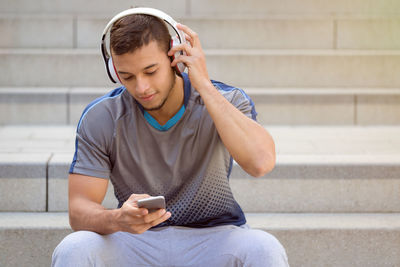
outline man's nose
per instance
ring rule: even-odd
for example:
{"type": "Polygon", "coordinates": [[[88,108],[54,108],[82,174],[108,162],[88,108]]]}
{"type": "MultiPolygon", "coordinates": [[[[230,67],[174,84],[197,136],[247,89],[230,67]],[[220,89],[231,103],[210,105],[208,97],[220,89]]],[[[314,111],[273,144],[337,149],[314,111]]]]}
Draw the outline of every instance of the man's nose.
{"type": "Polygon", "coordinates": [[[138,77],[136,83],[136,91],[138,94],[142,94],[146,92],[145,91],[149,88],[149,84],[147,79],[143,77],[138,77]]]}

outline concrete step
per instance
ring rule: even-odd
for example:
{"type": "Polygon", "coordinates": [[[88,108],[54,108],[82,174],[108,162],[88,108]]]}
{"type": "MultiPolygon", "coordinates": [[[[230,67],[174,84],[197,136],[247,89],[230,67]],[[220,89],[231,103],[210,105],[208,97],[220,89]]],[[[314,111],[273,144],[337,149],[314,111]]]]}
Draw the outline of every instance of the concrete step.
{"type": "MultiPolygon", "coordinates": [[[[197,18],[191,17],[175,18],[179,21],[189,26],[199,34],[203,48],[222,49],[354,49],[400,49],[400,38],[396,38],[400,33],[400,18],[359,18],[336,16],[314,16],[276,15],[265,18],[241,18],[201,17],[197,18]]],[[[0,30],[6,38],[0,39],[0,48],[98,48],[101,35],[104,28],[110,18],[105,16],[85,15],[74,16],[70,15],[40,15],[2,14],[0,18],[0,30]]]]}
{"type": "Polygon", "coordinates": [[[313,89],[309,88],[245,88],[246,92],[248,93],[255,103],[258,114],[258,121],[265,125],[399,125],[400,119],[400,97],[398,89],[370,88],[317,88],[313,89]]]}
{"type": "MultiPolygon", "coordinates": [[[[291,266],[338,266],[345,267],[350,266],[354,267],[377,266],[400,266],[400,214],[396,213],[392,214],[281,214],[277,213],[261,214],[247,213],[246,217],[250,226],[255,229],[259,229],[273,234],[284,246],[291,266]]],[[[15,266],[50,266],[51,256],[55,247],[71,230],[68,223],[68,215],[64,213],[0,213],[0,265],[4,267],[15,266]]]]}
{"type": "Polygon", "coordinates": [[[10,13],[49,14],[71,14],[75,15],[80,14],[102,14],[111,17],[124,10],[133,7],[151,7],[160,9],[172,16],[180,16],[185,15],[189,12],[187,4],[186,5],[187,0],[172,0],[168,1],[148,0],[137,0],[133,2],[129,0],[115,0],[111,6],[108,0],[91,0],[83,2],[78,0],[72,0],[67,2],[62,0],[39,0],[34,3],[28,0],[4,0],[0,2],[0,13],[6,14],[10,13]]]}
{"type": "MultiPolygon", "coordinates": [[[[272,172],[259,179],[249,177],[238,165],[234,165],[230,181],[235,197],[246,212],[400,212],[400,127],[267,127],[276,142],[277,164],[272,172]]],[[[67,183],[68,169],[73,157],[74,145],[74,127],[0,127],[0,193],[7,201],[0,202],[0,211],[67,211],[67,183]]],[[[103,205],[112,209],[117,205],[111,184],[103,205]]]]}
{"type": "MultiPolygon", "coordinates": [[[[347,50],[251,50],[242,49],[221,50],[205,50],[208,69],[211,78],[217,79],[240,87],[244,86],[257,87],[343,87],[347,88],[370,87],[374,88],[379,87],[396,88],[400,87],[400,57],[400,50],[377,51],[347,50]]],[[[111,86],[107,79],[102,58],[98,49],[0,49],[0,68],[4,71],[0,77],[0,86],[37,86],[41,87],[58,86],[111,86]]]]}
{"type": "MultiPolygon", "coordinates": [[[[265,125],[400,125],[400,89],[393,89],[377,88],[373,89],[331,88],[321,88],[317,89],[305,88],[245,88],[245,90],[255,103],[259,122],[265,125]]],[[[108,92],[112,88],[73,88],[61,87],[57,88],[3,87],[0,91],[0,125],[22,125],[26,124],[37,125],[55,125],[66,124],[77,125],[83,110],[90,102],[108,92]]]]}
{"type": "MultiPolygon", "coordinates": [[[[394,17],[388,18],[325,16],[272,15],[265,18],[253,18],[255,17],[237,19],[220,17],[218,18],[198,18],[182,19],[181,21],[189,26],[197,32],[204,48],[221,49],[334,49],[399,49],[400,45],[400,24],[400,20],[394,17]]],[[[93,47],[98,45],[98,36],[95,40],[93,47]]]]}
{"type": "Polygon", "coordinates": [[[322,1],[318,0],[294,1],[289,0],[277,1],[266,1],[252,0],[244,2],[237,0],[226,0],[218,1],[207,0],[203,1],[190,1],[190,7],[191,15],[216,16],[235,16],[239,17],[243,16],[264,17],[273,14],[322,14],[327,15],[331,14],[362,15],[371,15],[382,14],[391,15],[400,13],[400,2],[390,0],[378,1],[372,0],[362,1],[358,0],[349,2],[344,0],[334,1],[334,2],[327,0],[322,1]]]}
{"type": "Polygon", "coordinates": [[[22,125],[26,124],[33,125],[61,125],[68,124],[77,125],[80,117],[85,107],[93,100],[107,93],[112,88],[76,88],[58,87],[46,88],[22,87],[4,88],[0,88],[0,125],[22,125]]]}
{"type": "Polygon", "coordinates": [[[255,179],[246,174],[241,168],[236,168],[232,174],[231,185],[235,197],[246,212],[399,212],[398,206],[400,202],[400,163],[397,159],[399,155],[386,156],[334,155],[278,155],[277,164],[274,170],[260,179],[255,179]],[[371,200],[371,195],[375,196],[371,200]]]}
{"type": "Polygon", "coordinates": [[[61,14],[97,14],[99,13],[112,15],[132,6],[145,6],[157,8],[163,10],[171,15],[195,15],[218,16],[228,15],[231,16],[253,16],[264,17],[273,14],[345,14],[364,15],[385,14],[387,15],[400,13],[400,5],[398,1],[390,0],[359,0],[350,2],[345,0],[330,1],[313,0],[293,1],[289,0],[277,1],[268,1],[250,0],[245,2],[238,0],[225,0],[215,1],[207,0],[203,1],[185,0],[158,1],[156,0],[139,0],[134,2],[126,0],[115,0],[111,6],[107,0],[93,0],[82,2],[78,0],[74,0],[66,2],[61,0],[38,0],[34,2],[27,0],[4,0],[0,2],[0,13],[38,13],[61,14]]]}

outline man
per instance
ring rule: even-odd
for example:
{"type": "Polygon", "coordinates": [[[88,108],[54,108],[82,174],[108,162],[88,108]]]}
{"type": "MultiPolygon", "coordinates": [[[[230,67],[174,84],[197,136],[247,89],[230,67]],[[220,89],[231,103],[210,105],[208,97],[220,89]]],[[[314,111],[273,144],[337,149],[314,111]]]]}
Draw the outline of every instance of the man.
{"type": "Polygon", "coordinates": [[[69,213],[71,228],[76,231],[65,238],[54,251],[52,266],[288,266],[285,250],[273,236],[262,231],[249,228],[242,210],[233,197],[228,180],[232,167],[232,158],[250,175],[258,177],[272,170],[275,164],[274,142],[268,132],[254,120],[256,115],[253,103],[242,90],[209,79],[204,55],[198,35],[186,26],[178,24],[178,29],[183,31],[188,42],[170,47],[171,37],[165,24],[158,17],[140,14],[132,14],[119,19],[111,26],[110,43],[113,66],[122,86],[90,104],[84,112],[78,125],[75,157],[70,169],[69,184],[69,213]],[[146,208],[138,208],[137,200],[157,195],[165,196],[167,207],[150,213],[146,208]],[[108,210],[101,205],[108,185],[108,178],[112,181],[119,204],[118,209],[108,210]],[[181,73],[173,68],[182,63],[186,65],[189,74],[181,73]],[[176,52],[186,52],[174,58],[176,52]]]}

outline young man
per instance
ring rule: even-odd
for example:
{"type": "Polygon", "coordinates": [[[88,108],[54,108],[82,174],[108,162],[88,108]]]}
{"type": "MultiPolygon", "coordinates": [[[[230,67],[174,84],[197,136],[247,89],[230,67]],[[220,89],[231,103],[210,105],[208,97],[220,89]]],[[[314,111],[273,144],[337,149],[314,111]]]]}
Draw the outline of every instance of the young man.
{"type": "Polygon", "coordinates": [[[288,266],[285,250],[276,238],[265,232],[247,227],[244,214],[232,195],[228,180],[232,167],[232,158],[250,175],[258,177],[272,170],[275,163],[274,143],[267,131],[254,120],[256,115],[253,103],[242,90],[209,79],[204,55],[198,35],[186,26],[178,24],[178,29],[184,32],[188,42],[170,48],[170,35],[164,22],[155,16],[136,14],[122,17],[113,24],[110,35],[110,43],[113,66],[123,86],[90,104],[84,112],[78,125],[75,157],[70,169],[69,184],[69,213],[71,226],[75,232],[66,237],[57,247],[53,255],[52,266],[288,266]],[[164,195],[168,208],[149,213],[148,209],[138,208],[137,200],[156,195],[164,195]],[[119,204],[118,209],[108,210],[101,205],[108,185],[108,178],[112,181],[119,204]],[[176,72],[174,68],[178,63],[185,63],[189,74],[176,72]],[[179,51],[186,52],[171,61],[171,56],[179,51]]]}

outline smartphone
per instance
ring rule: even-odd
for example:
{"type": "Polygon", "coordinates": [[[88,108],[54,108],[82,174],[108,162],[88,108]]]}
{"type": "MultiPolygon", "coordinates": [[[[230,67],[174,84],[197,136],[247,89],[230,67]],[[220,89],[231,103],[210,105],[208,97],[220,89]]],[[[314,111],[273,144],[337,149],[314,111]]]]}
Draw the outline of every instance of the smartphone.
{"type": "Polygon", "coordinates": [[[164,196],[154,196],[156,197],[151,197],[143,199],[138,200],[138,207],[141,208],[145,208],[149,210],[149,214],[151,212],[153,212],[159,209],[165,209],[166,207],[165,200],[164,196]]]}

